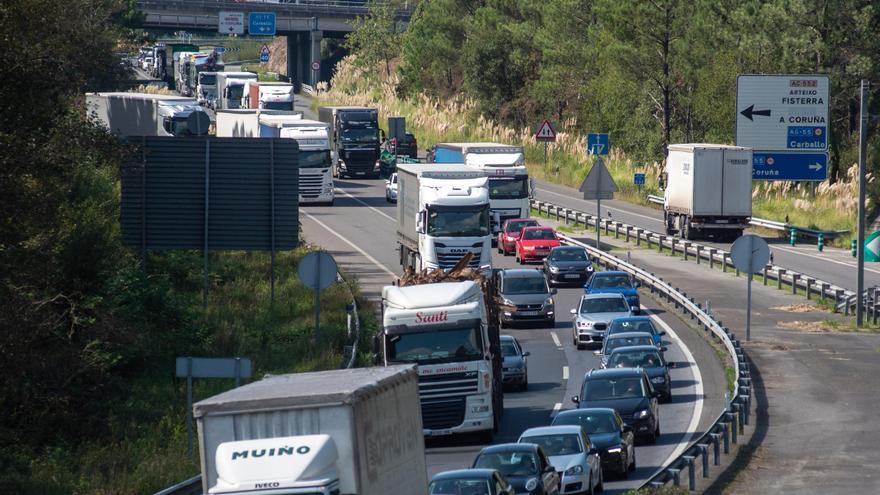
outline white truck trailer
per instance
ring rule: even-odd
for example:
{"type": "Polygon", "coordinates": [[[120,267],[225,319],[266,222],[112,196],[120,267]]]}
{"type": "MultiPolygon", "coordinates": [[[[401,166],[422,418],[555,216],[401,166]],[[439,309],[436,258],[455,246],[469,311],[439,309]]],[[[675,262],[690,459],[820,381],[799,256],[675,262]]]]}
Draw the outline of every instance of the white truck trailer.
{"type": "Polygon", "coordinates": [[[727,242],[740,236],[749,223],[752,211],[752,149],[742,147],[712,144],[669,144],[664,177],[664,217],[667,235],[677,233],[683,238],[690,240],[700,237],[710,237],[727,242]]]}
{"type": "Polygon", "coordinates": [[[140,93],[116,92],[86,93],[87,112],[96,118],[113,133],[125,136],[171,136],[204,135],[208,133],[210,122],[208,115],[195,99],[186,97],[140,93]]]}
{"type": "Polygon", "coordinates": [[[491,230],[490,226],[488,181],[485,171],[459,164],[400,164],[397,168],[398,177],[397,228],[401,265],[412,267],[417,270],[438,268],[446,270],[450,269],[468,253],[474,253],[469,267],[491,269],[491,230]]]}
{"type": "Polygon", "coordinates": [[[244,93],[241,104],[241,108],[249,108],[269,110],[294,111],[294,88],[292,84],[280,82],[248,81],[245,86],[244,93]]]}
{"type": "Polygon", "coordinates": [[[469,166],[485,170],[489,178],[488,182],[490,202],[491,223],[493,234],[497,234],[505,221],[514,218],[526,218],[530,217],[529,186],[529,178],[525,163],[523,147],[494,143],[439,143],[434,146],[432,154],[434,163],[463,163],[469,166]]]}
{"type": "Polygon", "coordinates": [[[493,346],[500,346],[497,326],[487,312],[487,304],[491,304],[492,294],[484,294],[478,282],[464,281],[404,286],[385,286],[382,293],[383,330],[379,337],[385,366],[406,363],[416,363],[418,367],[422,422],[425,436],[438,436],[482,431],[487,441],[497,429],[503,409],[500,348],[493,350],[493,346]]]}
{"type": "Polygon", "coordinates": [[[201,401],[194,405],[201,456],[202,492],[212,494],[333,495],[342,494],[375,495],[402,494],[427,495],[426,466],[418,392],[417,372],[413,365],[364,368],[272,376],[201,401]]]}
{"type": "Polygon", "coordinates": [[[236,109],[241,107],[241,102],[244,95],[245,85],[250,81],[255,81],[259,78],[256,73],[248,72],[221,72],[217,74],[216,90],[217,94],[215,108],[219,110],[224,109],[236,109]]]}

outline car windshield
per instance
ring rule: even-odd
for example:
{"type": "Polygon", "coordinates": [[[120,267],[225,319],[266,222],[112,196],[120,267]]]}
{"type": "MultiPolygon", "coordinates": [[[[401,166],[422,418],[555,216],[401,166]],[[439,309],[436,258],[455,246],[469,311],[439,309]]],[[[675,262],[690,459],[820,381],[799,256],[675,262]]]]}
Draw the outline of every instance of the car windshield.
{"type": "Polygon", "coordinates": [[[621,347],[625,347],[641,345],[653,345],[653,339],[649,336],[637,336],[635,337],[620,337],[616,338],[612,337],[606,339],[604,351],[605,354],[609,354],[614,349],[621,347]]]}
{"type": "Polygon", "coordinates": [[[325,150],[321,151],[300,151],[298,155],[300,168],[328,168],[332,165],[331,155],[329,150],[325,150]]]}
{"type": "Polygon", "coordinates": [[[578,425],[585,429],[589,435],[618,432],[620,429],[612,413],[598,413],[596,414],[568,414],[558,415],[553,421],[552,425],[578,425]]]}
{"type": "Polygon", "coordinates": [[[479,208],[472,208],[454,209],[454,207],[436,208],[429,208],[428,225],[428,234],[437,237],[473,237],[489,235],[489,213],[488,206],[479,208]]]}
{"type": "Polygon", "coordinates": [[[341,137],[344,142],[378,142],[379,138],[378,128],[348,128],[342,132],[341,137]]]}
{"type": "Polygon", "coordinates": [[[584,385],[583,396],[585,401],[597,401],[604,400],[646,397],[647,395],[643,389],[642,379],[639,377],[622,377],[624,378],[604,379],[598,379],[588,380],[584,385]]]}
{"type": "Polygon", "coordinates": [[[530,277],[512,277],[503,279],[503,288],[502,293],[507,295],[545,293],[549,293],[544,277],[532,276],[530,277]]]}
{"type": "Polygon", "coordinates": [[[391,335],[388,340],[388,360],[394,362],[419,363],[430,363],[464,361],[471,361],[482,357],[483,345],[481,341],[479,332],[473,327],[465,328],[452,328],[391,335]]]}
{"type": "Polygon", "coordinates": [[[447,479],[445,480],[432,481],[429,486],[429,495],[491,495],[492,493],[488,480],[484,479],[447,479]]]}
{"type": "Polygon", "coordinates": [[[523,240],[556,240],[556,237],[554,233],[551,229],[527,229],[523,231],[523,240]]]}
{"type": "Polygon", "coordinates": [[[534,454],[530,452],[498,452],[496,453],[488,453],[480,455],[477,459],[474,466],[476,468],[496,469],[506,476],[530,476],[538,474],[536,458],[534,454]]]}
{"type": "Polygon", "coordinates": [[[587,261],[588,259],[586,252],[582,249],[558,249],[551,251],[548,259],[555,261],[587,261]]]}
{"type": "Polygon", "coordinates": [[[507,225],[507,229],[506,231],[508,234],[519,233],[523,228],[531,226],[536,226],[538,222],[531,220],[523,221],[509,222],[507,225]]]}
{"type": "Polygon", "coordinates": [[[515,345],[512,341],[501,341],[502,356],[507,357],[519,356],[520,355],[515,345]]]}
{"type": "Polygon", "coordinates": [[[517,178],[515,179],[489,179],[490,199],[519,199],[528,197],[528,181],[524,178],[517,178]]]}
{"type": "Polygon", "coordinates": [[[588,298],[582,300],[579,311],[581,314],[598,313],[623,312],[629,312],[629,307],[626,302],[622,297],[605,297],[603,298],[588,298]]]}
{"type": "Polygon", "coordinates": [[[628,320],[613,320],[609,327],[609,333],[632,332],[644,332],[652,334],[656,333],[654,326],[650,320],[640,320],[636,321],[628,320]]]}
{"type": "Polygon", "coordinates": [[[572,455],[583,452],[576,434],[552,434],[550,435],[540,435],[524,437],[520,439],[520,443],[529,443],[536,444],[544,448],[547,455],[552,456],[572,455]]]}
{"type": "Polygon", "coordinates": [[[662,367],[662,360],[658,351],[634,351],[616,352],[612,353],[609,359],[608,367],[615,367],[619,368],[636,367],[649,368],[662,367]]]}
{"type": "Polygon", "coordinates": [[[604,288],[632,288],[629,276],[627,275],[612,275],[608,276],[599,276],[594,278],[590,285],[593,288],[601,289],[604,288]]]}

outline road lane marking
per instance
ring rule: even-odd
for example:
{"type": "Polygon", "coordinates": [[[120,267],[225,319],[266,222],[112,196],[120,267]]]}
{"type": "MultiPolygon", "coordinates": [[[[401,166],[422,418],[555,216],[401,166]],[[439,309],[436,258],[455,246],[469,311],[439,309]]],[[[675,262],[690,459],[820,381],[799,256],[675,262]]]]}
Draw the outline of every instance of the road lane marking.
{"type": "MultiPolygon", "coordinates": [[[[687,447],[695,434],[702,414],[703,404],[703,384],[700,370],[693,355],[689,349],[668,324],[657,315],[651,312],[650,317],[665,329],[668,335],[677,345],[681,350],[689,363],[694,379],[694,395],[697,399],[693,409],[691,419],[684,437],[678,444],[677,448],[660,464],[665,466],[682,453],[687,447]]],[[[641,308],[651,311],[643,306],[641,308]]]]}
{"type": "Polygon", "coordinates": [[[555,417],[560,411],[562,407],[562,403],[555,403],[553,407],[553,409],[550,415],[551,418],[555,418],[555,417]]]}
{"type": "Polygon", "coordinates": [[[569,378],[569,367],[567,366],[563,366],[562,370],[562,374],[563,380],[568,380],[569,378]]]}
{"type": "MultiPolygon", "coordinates": [[[[771,250],[778,250],[802,256],[804,256],[845,266],[856,269],[858,264],[845,262],[815,255],[795,250],[789,249],[776,245],[771,247],[771,250]]],[[[880,275],[880,271],[865,267],[865,271],[876,273],[880,275]]]]}
{"type": "Polygon", "coordinates": [[[396,279],[398,275],[391,271],[377,260],[354,243],[343,236],[304,210],[300,210],[302,214],[319,225],[332,234],[340,239],[358,252],[380,269],[389,275],[396,279]]]}
{"type": "MultiPolygon", "coordinates": [[[[606,207],[607,210],[619,212],[621,213],[638,217],[656,222],[662,222],[662,219],[641,214],[617,208],[610,207],[606,207]]],[[[589,204],[591,202],[583,200],[579,198],[561,194],[542,188],[539,185],[539,190],[543,192],[567,199],[574,200],[583,201],[589,204]]]]}
{"type": "Polygon", "coordinates": [[[561,343],[558,336],[557,336],[556,332],[550,332],[552,339],[557,347],[561,349],[562,347],[561,343]]]}
{"type": "Polygon", "coordinates": [[[335,191],[345,195],[354,200],[360,203],[375,212],[389,220],[396,223],[396,219],[376,208],[370,205],[358,198],[350,194],[344,190],[340,188],[335,188],[335,191]]]}

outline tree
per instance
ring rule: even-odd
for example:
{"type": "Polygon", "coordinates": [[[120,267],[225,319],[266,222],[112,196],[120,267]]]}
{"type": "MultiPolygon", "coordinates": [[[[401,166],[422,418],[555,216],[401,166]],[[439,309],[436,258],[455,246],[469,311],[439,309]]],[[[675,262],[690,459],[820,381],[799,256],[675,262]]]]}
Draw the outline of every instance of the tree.
{"type": "Polygon", "coordinates": [[[372,0],[368,3],[369,12],[367,16],[359,16],[353,23],[354,31],[347,36],[347,46],[356,57],[356,63],[362,67],[372,69],[380,63],[384,64],[386,78],[391,75],[391,62],[400,52],[400,44],[401,34],[398,28],[396,16],[399,6],[398,2],[393,0],[386,1],[372,0]]]}

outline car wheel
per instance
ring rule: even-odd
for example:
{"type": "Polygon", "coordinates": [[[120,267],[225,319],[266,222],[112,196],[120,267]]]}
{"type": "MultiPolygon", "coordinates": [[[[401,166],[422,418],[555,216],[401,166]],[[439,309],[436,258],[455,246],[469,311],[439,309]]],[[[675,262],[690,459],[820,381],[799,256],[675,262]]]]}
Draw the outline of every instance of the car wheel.
{"type": "Polygon", "coordinates": [[[523,391],[524,392],[528,390],[528,379],[527,374],[526,376],[523,383],[520,388],[522,392],[523,391]]]}
{"type": "Polygon", "coordinates": [[[501,242],[498,242],[497,245],[497,251],[499,254],[503,254],[504,252],[503,247],[501,242]]]}
{"type": "Polygon", "coordinates": [[[600,469],[599,479],[598,483],[596,487],[596,492],[603,492],[604,490],[604,478],[600,469]]]}
{"type": "Polygon", "coordinates": [[[551,328],[555,328],[555,318],[548,318],[545,323],[546,326],[551,328]]]}
{"type": "Polygon", "coordinates": [[[628,466],[628,471],[631,472],[635,471],[637,467],[637,463],[636,458],[635,449],[632,449],[633,451],[632,459],[631,459],[629,467],[628,466]]]}

